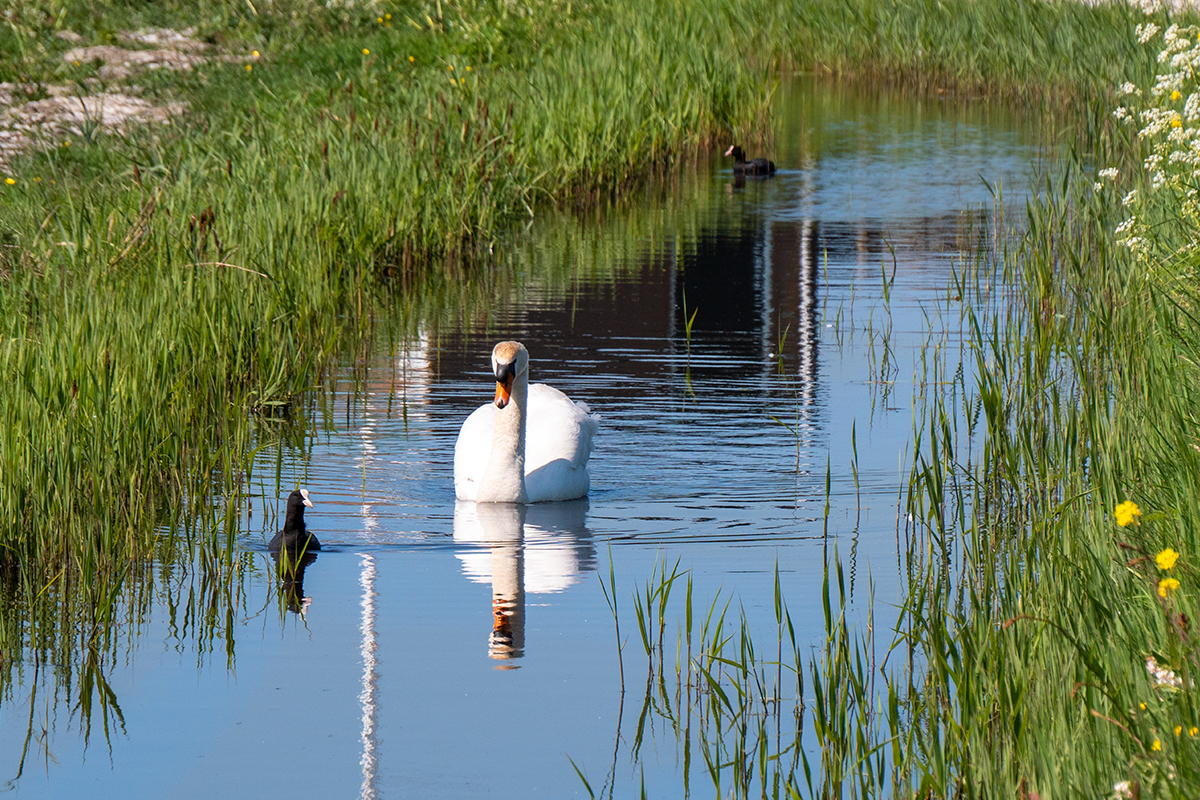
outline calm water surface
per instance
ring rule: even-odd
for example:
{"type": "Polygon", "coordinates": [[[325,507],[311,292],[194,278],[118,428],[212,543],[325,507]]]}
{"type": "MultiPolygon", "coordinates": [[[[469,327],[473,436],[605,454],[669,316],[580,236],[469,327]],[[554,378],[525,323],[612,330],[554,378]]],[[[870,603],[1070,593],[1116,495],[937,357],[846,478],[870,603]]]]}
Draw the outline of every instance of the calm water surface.
{"type": "MultiPolygon", "coordinates": [[[[935,361],[951,375],[963,359],[960,309],[951,286],[995,236],[993,187],[1020,201],[1039,157],[1028,122],[1008,111],[797,81],[781,89],[776,177],[737,182],[724,159],[624,207],[591,217],[544,221],[524,234],[483,287],[490,300],[476,312],[420,317],[401,340],[380,335],[372,352],[349,358],[333,392],[314,402],[302,445],[263,448],[250,487],[255,496],[241,544],[247,574],[231,607],[233,640],[198,638],[173,623],[164,597],[131,630],[123,660],[106,676],[121,719],[90,717],[64,693],[32,694],[33,669],[0,708],[0,767],[14,776],[25,750],[24,773],[8,787],[21,797],[324,797],[515,798],[587,796],[570,758],[595,787],[614,785],[616,796],[680,797],[685,773],[680,742],[667,726],[652,727],[637,759],[630,754],[642,677],[622,706],[613,621],[598,579],[613,570],[622,610],[662,563],[690,571],[698,606],[729,599],[766,638],[774,637],[773,590],[776,566],[804,648],[824,640],[819,602],[824,565],[836,552],[847,570],[854,606],[864,625],[873,581],[876,625],[887,626],[900,595],[900,506],[920,403],[933,386],[935,361]],[[452,448],[461,420],[491,396],[489,349],[508,337],[528,344],[533,380],[553,384],[602,415],[588,500],[518,510],[456,504],[452,484],[452,448]],[[265,543],[277,527],[284,497],[298,485],[313,492],[309,524],[326,546],[282,610],[265,543]]],[[[636,624],[623,618],[627,672],[645,676],[636,624]]],[[[692,793],[713,793],[702,764],[690,764],[692,793]]]]}

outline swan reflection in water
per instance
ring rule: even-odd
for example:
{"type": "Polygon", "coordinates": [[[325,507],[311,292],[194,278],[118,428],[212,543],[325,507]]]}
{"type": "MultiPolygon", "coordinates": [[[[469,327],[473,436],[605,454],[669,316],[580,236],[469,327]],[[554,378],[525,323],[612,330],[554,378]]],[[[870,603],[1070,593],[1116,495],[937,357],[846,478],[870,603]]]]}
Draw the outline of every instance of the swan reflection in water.
{"type": "Polygon", "coordinates": [[[588,500],[584,500],[529,505],[460,501],[456,502],[453,535],[456,543],[481,545],[457,554],[467,578],[473,582],[493,585],[493,626],[489,638],[488,655],[495,660],[511,660],[523,657],[525,644],[525,594],[557,593],[582,580],[583,574],[595,568],[595,552],[586,523],[588,500]]]}

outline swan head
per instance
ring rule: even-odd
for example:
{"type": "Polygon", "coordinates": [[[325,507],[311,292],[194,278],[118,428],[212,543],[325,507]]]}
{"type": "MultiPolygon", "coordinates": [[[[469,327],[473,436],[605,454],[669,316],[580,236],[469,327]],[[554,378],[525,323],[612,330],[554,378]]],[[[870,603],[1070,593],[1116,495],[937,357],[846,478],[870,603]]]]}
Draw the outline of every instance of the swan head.
{"type": "Polygon", "coordinates": [[[503,408],[510,402],[513,383],[528,370],[528,351],[522,343],[511,341],[498,343],[493,350],[491,359],[493,371],[497,382],[496,392],[494,401],[497,408],[503,408]]]}

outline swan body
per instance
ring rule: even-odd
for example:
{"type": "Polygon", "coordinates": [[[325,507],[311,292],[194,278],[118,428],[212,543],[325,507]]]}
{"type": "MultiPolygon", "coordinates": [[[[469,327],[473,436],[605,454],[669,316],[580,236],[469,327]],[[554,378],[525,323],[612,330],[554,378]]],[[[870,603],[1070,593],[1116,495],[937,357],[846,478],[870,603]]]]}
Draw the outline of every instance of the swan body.
{"type": "Polygon", "coordinates": [[[454,469],[456,496],[461,500],[485,502],[536,503],[576,499],[586,495],[591,485],[587,465],[599,419],[583,402],[573,402],[562,392],[545,384],[528,384],[528,350],[519,342],[502,342],[493,349],[492,363],[497,382],[496,400],[477,409],[465,420],[456,442],[454,469]]]}

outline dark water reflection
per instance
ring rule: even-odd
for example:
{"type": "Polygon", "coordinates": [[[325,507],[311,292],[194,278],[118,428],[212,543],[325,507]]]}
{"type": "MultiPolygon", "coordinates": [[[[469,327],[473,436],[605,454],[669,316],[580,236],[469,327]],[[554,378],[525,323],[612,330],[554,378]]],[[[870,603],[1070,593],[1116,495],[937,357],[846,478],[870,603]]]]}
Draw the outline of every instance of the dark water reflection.
{"type": "MultiPolygon", "coordinates": [[[[779,174],[737,183],[726,160],[652,190],[630,207],[542,221],[500,256],[503,266],[460,289],[487,302],[453,303],[422,297],[381,322],[374,350],[350,358],[332,391],[313,396],[305,444],[264,446],[248,490],[257,497],[240,546],[251,555],[230,608],[230,664],[170,635],[169,616],[156,605],[139,618],[138,637],[109,678],[125,719],[108,746],[85,749],[71,725],[47,726],[41,768],[20,780],[22,795],[116,794],[127,797],[290,796],[301,785],[309,796],[556,797],[585,794],[568,756],[594,781],[616,787],[616,795],[680,796],[685,773],[677,734],[654,728],[638,759],[629,758],[632,719],[624,718],[612,616],[598,577],[608,580],[610,557],[622,614],[656,569],[677,563],[693,577],[697,605],[732,597],[752,625],[773,632],[772,594],[776,565],[805,648],[823,637],[819,599],[824,562],[836,550],[847,565],[857,610],[866,614],[866,569],[882,607],[900,598],[900,502],[920,404],[965,361],[959,293],[963,280],[997,303],[980,260],[996,236],[992,191],[1020,199],[1038,156],[1027,122],[1009,111],[798,81],[781,88],[781,129],[771,153],[779,174]],[[452,446],[462,419],[491,395],[487,354],[500,338],[520,338],[531,350],[533,380],[556,385],[603,416],[586,501],[526,508],[455,503],[452,481],[452,446]],[[277,585],[265,548],[286,495],[298,485],[313,492],[308,524],[325,546],[319,559],[277,585]]],[[[27,731],[15,714],[70,715],[57,698],[31,700],[25,681],[0,705],[0,767],[15,763],[27,731]]],[[[622,620],[627,668],[636,671],[637,626],[622,620]]],[[[689,784],[703,796],[707,778],[692,764],[689,784]]]]}

